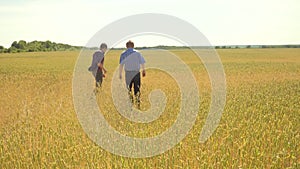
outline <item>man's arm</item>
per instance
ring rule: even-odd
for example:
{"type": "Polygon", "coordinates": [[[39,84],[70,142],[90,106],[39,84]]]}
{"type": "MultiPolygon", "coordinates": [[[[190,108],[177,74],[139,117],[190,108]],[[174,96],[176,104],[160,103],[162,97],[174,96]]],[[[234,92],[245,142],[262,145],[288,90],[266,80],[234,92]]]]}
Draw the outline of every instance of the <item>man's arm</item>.
{"type": "Polygon", "coordinates": [[[142,70],[142,76],[145,77],[146,75],[145,64],[141,64],[142,70]]]}
{"type": "Polygon", "coordinates": [[[102,70],[103,70],[105,74],[107,71],[104,67],[102,63],[98,63],[98,67],[102,70]]]}
{"type": "Polygon", "coordinates": [[[121,64],[119,66],[119,78],[122,79],[122,75],[123,67],[125,65],[121,64]]]}
{"type": "Polygon", "coordinates": [[[146,76],[145,65],[145,61],[144,57],[140,54],[140,60],[139,61],[142,68],[142,76],[145,77],[146,76]]]}

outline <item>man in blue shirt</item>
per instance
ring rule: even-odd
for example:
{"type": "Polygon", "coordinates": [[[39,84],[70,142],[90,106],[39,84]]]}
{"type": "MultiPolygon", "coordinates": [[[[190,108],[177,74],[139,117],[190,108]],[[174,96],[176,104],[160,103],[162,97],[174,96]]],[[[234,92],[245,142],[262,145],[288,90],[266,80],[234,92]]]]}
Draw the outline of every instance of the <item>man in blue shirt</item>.
{"type": "Polygon", "coordinates": [[[105,78],[105,73],[107,72],[105,68],[104,67],[104,55],[107,50],[107,44],[103,43],[100,46],[100,50],[95,52],[93,55],[93,57],[91,65],[88,70],[92,72],[92,73],[95,78],[96,84],[96,88],[97,88],[101,87],[103,79],[104,76],[105,78]]]}
{"type": "Polygon", "coordinates": [[[144,77],[146,76],[145,65],[145,60],[141,53],[133,49],[134,48],[134,44],[131,40],[126,43],[127,50],[122,53],[120,57],[119,76],[120,79],[122,79],[122,75],[123,67],[125,70],[125,76],[126,86],[128,90],[128,93],[132,102],[133,102],[133,96],[131,90],[132,90],[132,86],[134,86],[134,94],[136,98],[136,102],[140,105],[140,88],[141,84],[140,73],[140,67],[142,67],[142,76],[144,77]]]}

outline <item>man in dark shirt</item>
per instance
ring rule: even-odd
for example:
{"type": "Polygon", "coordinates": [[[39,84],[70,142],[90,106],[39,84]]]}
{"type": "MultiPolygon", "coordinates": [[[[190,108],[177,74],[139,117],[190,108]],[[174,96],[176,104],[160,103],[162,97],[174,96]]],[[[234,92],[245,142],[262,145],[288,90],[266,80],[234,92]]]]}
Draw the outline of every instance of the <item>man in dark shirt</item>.
{"type": "Polygon", "coordinates": [[[107,50],[107,44],[103,43],[100,46],[100,50],[95,52],[93,55],[93,57],[91,65],[88,70],[92,72],[92,73],[95,78],[96,84],[96,88],[97,88],[101,87],[103,79],[104,76],[105,78],[105,73],[107,72],[105,68],[104,67],[104,55],[107,50]]]}

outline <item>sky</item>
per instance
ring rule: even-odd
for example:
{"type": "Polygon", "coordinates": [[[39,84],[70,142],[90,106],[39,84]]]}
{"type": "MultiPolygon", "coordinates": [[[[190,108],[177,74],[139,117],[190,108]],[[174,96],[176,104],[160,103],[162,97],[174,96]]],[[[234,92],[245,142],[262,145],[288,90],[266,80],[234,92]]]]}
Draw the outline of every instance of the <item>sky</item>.
{"type": "MultiPolygon", "coordinates": [[[[49,40],[55,42],[65,43],[73,45],[84,46],[94,34],[107,25],[121,18],[137,14],[148,13],[157,13],[171,15],[177,17],[186,21],[193,25],[206,36],[212,45],[259,45],[300,44],[300,0],[192,0],[0,0],[0,45],[9,48],[13,41],[24,40],[28,41],[39,40],[44,41],[49,40]]],[[[131,40],[135,41],[136,46],[179,45],[179,43],[166,37],[154,36],[134,37],[131,40]]]]}

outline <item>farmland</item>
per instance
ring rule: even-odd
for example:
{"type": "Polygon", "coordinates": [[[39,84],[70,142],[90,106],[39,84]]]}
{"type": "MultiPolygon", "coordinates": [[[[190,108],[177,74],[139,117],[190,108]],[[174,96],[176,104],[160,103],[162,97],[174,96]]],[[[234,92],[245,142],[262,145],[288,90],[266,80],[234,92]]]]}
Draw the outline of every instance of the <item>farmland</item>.
{"type": "MultiPolygon", "coordinates": [[[[186,137],[172,149],[160,155],[148,158],[128,158],[115,155],[106,151],[90,140],[81,127],[74,109],[72,94],[72,77],[75,63],[79,53],[75,51],[63,52],[49,52],[0,54],[0,168],[300,168],[300,162],[300,96],[300,49],[222,49],[216,50],[219,54],[225,70],[227,89],[226,103],[222,118],[216,131],[205,143],[201,144],[197,141],[209,109],[211,91],[209,77],[200,59],[195,56],[191,51],[184,49],[170,51],[178,56],[188,65],[196,79],[199,90],[200,102],[199,112],[194,126],[186,137]]],[[[108,52],[106,56],[105,65],[108,70],[108,76],[104,81],[101,93],[96,97],[99,102],[99,107],[110,125],[123,134],[136,137],[150,137],[161,133],[173,124],[180,108],[180,92],[174,80],[171,76],[161,71],[152,69],[147,70],[147,76],[142,79],[142,101],[141,110],[147,110],[150,106],[147,95],[154,89],[161,89],[169,99],[164,112],[160,118],[149,124],[138,124],[131,122],[120,115],[114,108],[110,91],[112,74],[118,64],[119,55],[121,51],[114,50],[108,52]]]]}

